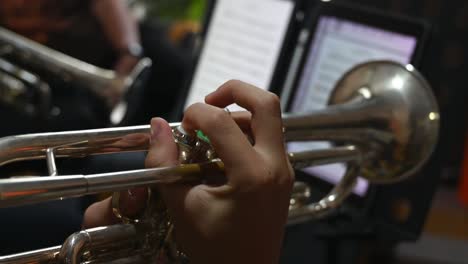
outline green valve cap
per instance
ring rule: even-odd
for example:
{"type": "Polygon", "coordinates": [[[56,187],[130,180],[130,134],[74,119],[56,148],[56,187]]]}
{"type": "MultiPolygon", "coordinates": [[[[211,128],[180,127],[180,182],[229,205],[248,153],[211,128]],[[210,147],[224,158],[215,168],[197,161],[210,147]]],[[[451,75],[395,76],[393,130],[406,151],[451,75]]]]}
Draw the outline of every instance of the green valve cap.
{"type": "Polygon", "coordinates": [[[202,140],[208,143],[210,143],[210,141],[208,137],[200,130],[198,130],[197,133],[197,137],[202,140]]]}

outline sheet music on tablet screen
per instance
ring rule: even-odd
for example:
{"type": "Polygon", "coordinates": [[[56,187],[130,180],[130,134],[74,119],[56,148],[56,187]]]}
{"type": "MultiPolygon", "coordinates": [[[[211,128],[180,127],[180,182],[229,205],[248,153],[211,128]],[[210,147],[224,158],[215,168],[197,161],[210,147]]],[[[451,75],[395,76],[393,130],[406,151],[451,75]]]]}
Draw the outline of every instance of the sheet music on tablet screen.
{"type": "MultiPolygon", "coordinates": [[[[350,69],[357,64],[372,60],[391,60],[406,64],[410,62],[417,43],[416,37],[399,33],[333,16],[321,16],[318,21],[318,26],[309,48],[310,52],[306,59],[305,66],[300,77],[296,93],[292,99],[291,112],[311,112],[325,108],[337,81],[350,69]]],[[[346,170],[346,165],[338,163],[307,168],[304,171],[331,183],[338,184],[346,170]]],[[[329,142],[294,142],[288,144],[289,151],[299,151],[315,149],[322,149],[331,147],[329,142]]],[[[366,180],[359,178],[353,192],[360,196],[366,195],[369,184],[366,180]]]]}
{"type": "MultiPolygon", "coordinates": [[[[217,0],[212,19],[210,23],[205,41],[184,108],[196,102],[204,102],[204,97],[227,81],[233,79],[238,79],[266,90],[270,84],[294,7],[293,1],[279,0],[217,0]]],[[[239,110],[242,108],[232,105],[229,110],[239,110]]]]}

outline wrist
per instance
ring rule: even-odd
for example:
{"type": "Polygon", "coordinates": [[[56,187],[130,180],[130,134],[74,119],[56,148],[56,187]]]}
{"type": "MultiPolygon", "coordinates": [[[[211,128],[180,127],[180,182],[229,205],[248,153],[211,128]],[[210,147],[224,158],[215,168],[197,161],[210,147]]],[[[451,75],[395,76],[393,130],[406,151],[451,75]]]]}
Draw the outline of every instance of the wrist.
{"type": "Polygon", "coordinates": [[[124,75],[128,74],[132,71],[139,61],[140,59],[141,58],[137,57],[131,55],[123,54],[118,57],[116,62],[114,65],[114,70],[119,74],[124,75]]]}
{"type": "Polygon", "coordinates": [[[125,46],[118,49],[117,50],[118,56],[121,57],[127,57],[129,56],[137,58],[141,58],[143,55],[143,47],[137,42],[132,42],[125,46]]]}

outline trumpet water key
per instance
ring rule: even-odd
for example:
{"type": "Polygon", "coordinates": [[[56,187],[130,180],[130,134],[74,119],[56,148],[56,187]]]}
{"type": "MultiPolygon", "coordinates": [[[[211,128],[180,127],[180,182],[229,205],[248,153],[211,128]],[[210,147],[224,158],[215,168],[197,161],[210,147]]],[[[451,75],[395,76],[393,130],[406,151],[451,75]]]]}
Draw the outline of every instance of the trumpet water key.
{"type": "MultiPolygon", "coordinates": [[[[377,184],[390,184],[407,178],[416,173],[429,158],[437,141],[439,124],[439,112],[430,88],[426,81],[413,67],[387,61],[376,61],[359,65],[347,72],[337,84],[330,98],[330,108],[314,113],[284,113],[283,118],[285,141],[332,141],[340,144],[329,148],[288,154],[291,163],[295,169],[344,161],[348,165],[345,175],[329,194],[317,202],[309,203],[309,189],[306,184],[297,182],[294,187],[290,205],[288,225],[324,216],[342,203],[350,193],[359,176],[377,184]]],[[[43,201],[110,191],[118,191],[140,186],[150,187],[159,184],[204,180],[208,177],[223,177],[223,164],[209,144],[201,138],[191,137],[178,128],[180,124],[174,122],[173,127],[175,141],[179,144],[180,156],[183,164],[179,166],[89,175],[56,176],[55,158],[78,157],[110,153],[147,150],[149,142],[149,126],[141,126],[14,136],[0,139],[0,164],[33,159],[46,159],[51,176],[8,179],[0,180],[0,208],[35,203],[43,201]]],[[[61,246],[4,257],[0,257],[0,263],[115,263],[147,263],[164,255],[166,259],[181,260],[184,256],[178,252],[170,236],[172,228],[169,216],[157,194],[154,190],[143,216],[130,223],[82,231],[73,235],[61,246]]]]}

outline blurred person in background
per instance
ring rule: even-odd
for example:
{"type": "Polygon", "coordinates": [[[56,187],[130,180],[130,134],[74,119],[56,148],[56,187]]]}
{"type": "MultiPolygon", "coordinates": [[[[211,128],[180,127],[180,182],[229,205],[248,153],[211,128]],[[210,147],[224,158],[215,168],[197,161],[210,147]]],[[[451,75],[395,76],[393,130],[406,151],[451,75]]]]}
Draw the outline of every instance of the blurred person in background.
{"type": "MultiPolygon", "coordinates": [[[[33,40],[78,59],[103,68],[114,69],[118,74],[125,75],[130,73],[133,68],[142,56],[150,57],[153,61],[153,67],[149,81],[142,92],[138,120],[130,120],[130,124],[145,123],[152,116],[156,115],[167,117],[174,106],[178,91],[182,85],[189,65],[189,53],[180,50],[169,40],[166,27],[156,23],[140,23],[135,19],[125,0],[32,0],[28,1],[2,0],[0,4],[0,25],[33,40]],[[143,98],[151,98],[151,102],[143,98]]],[[[52,84],[54,101],[59,107],[62,113],[57,122],[50,123],[46,129],[50,130],[79,129],[101,127],[107,125],[109,112],[103,105],[102,100],[97,99],[87,91],[72,89],[69,84],[57,84],[52,84]]]]}
{"type": "Polygon", "coordinates": [[[125,2],[118,0],[32,0],[33,1],[1,0],[0,5],[0,12],[1,22],[3,26],[28,38],[87,62],[101,67],[112,68],[123,74],[128,73],[136,63],[138,57],[142,55],[140,39],[137,23],[126,6],[125,2]]]}

